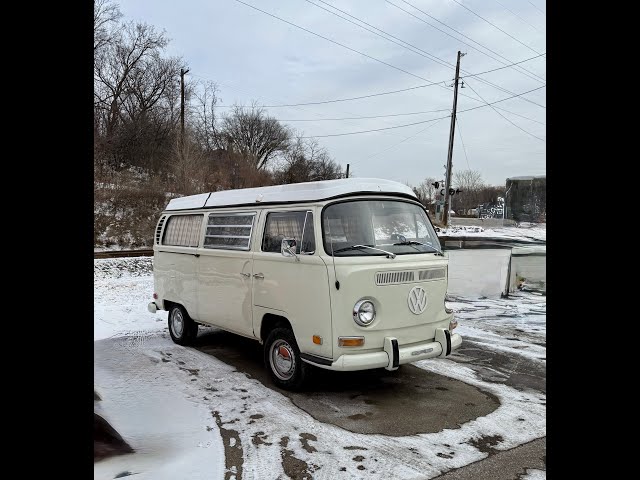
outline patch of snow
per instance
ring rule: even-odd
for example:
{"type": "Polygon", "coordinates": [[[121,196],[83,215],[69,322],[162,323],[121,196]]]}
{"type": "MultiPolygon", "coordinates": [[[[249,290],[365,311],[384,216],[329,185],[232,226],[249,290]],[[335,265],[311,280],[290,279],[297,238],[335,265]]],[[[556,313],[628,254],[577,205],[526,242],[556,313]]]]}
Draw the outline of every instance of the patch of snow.
{"type": "Polygon", "coordinates": [[[535,469],[527,469],[524,475],[520,477],[519,476],[520,480],[545,480],[546,478],[546,471],[535,469]]]}

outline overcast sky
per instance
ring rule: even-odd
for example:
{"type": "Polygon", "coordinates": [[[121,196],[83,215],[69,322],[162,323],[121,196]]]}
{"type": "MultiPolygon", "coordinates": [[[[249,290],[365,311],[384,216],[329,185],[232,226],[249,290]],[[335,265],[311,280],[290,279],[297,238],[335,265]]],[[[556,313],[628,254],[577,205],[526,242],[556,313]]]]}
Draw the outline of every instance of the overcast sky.
{"type": "Polygon", "coordinates": [[[388,66],[297,28],[233,0],[119,0],[125,19],[146,22],[166,31],[171,41],[168,53],[184,57],[193,80],[210,79],[219,84],[221,104],[249,104],[253,99],[264,105],[316,102],[374,94],[437,82],[442,83],[399,93],[352,101],[297,107],[267,108],[268,113],[308,136],[316,136],[334,159],[358,177],[378,177],[416,184],[426,177],[443,178],[447,155],[450,119],[375,132],[324,138],[319,136],[398,126],[450,115],[454,88],[443,86],[454,78],[457,50],[464,52],[460,68],[470,75],[535,57],[517,66],[530,70],[524,74],[511,67],[476,77],[467,77],[458,97],[458,119],[453,157],[453,169],[478,169],[487,183],[503,186],[507,177],[546,174],[546,108],[546,88],[496,104],[499,114],[489,106],[466,112],[461,111],[482,105],[474,91],[489,103],[546,85],[546,56],[537,56],[546,52],[545,5],[541,0],[315,0],[241,0],[263,10],[398,68],[388,66]],[[421,55],[386,40],[313,5],[311,1],[331,11],[329,4],[422,50],[421,55]],[[443,109],[434,113],[351,120],[321,120],[349,117],[390,115],[443,109]],[[413,5],[496,53],[490,52],[408,5],[413,5]],[[392,3],[461,40],[457,40],[395,7],[392,3]],[[452,65],[440,65],[429,58],[430,54],[452,65]],[[510,92],[481,83],[482,78],[510,92]],[[490,25],[460,4],[497,26],[490,25]]]}

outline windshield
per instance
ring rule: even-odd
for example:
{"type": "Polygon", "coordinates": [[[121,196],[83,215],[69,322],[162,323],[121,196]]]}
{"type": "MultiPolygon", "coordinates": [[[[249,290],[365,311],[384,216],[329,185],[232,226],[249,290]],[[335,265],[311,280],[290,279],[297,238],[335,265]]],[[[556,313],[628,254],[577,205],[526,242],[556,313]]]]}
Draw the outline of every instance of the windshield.
{"type": "Polygon", "coordinates": [[[385,255],[385,253],[368,247],[378,248],[398,255],[407,254],[425,254],[440,251],[440,242],[424,210],[418,205],[406,202],[393,200],[363,200],[331,204],[324,209],[322,216],[324,248],[328,255],[342,256],[364,256],[385,255]]]}

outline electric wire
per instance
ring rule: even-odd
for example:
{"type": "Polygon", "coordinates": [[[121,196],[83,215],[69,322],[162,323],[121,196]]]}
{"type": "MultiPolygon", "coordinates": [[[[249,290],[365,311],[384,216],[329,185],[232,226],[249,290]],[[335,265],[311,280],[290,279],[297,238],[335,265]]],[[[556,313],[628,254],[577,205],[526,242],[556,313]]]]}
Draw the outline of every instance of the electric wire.
{"type": "Polygon", "coordinates": [[[485,102],[487,106],[489,106],[499,115],[504,119],[525,133],[541,141],[545,142],[545,140],[529,132],[518,125],[506,117],[493,107],[492,103],[489,103],[480,96],[475,90],[472,86],[467,83],[467,86],[480,98],[485,102]]]}
{"type": "MultiPolygon", "coordinates": [[[[424,15],[432,19],[461,36],[467,39],[504,60],[511,63],[512,61],[495,51],[468,36],[445,23],[434,17],[427,12],[419,8],[413,4],[405,0],[399,0],[410,6],[424,15]]],[[[441,30],[430,23],[390,1],[385,0],[390,4],[411,16],[435,29],[476,50],[484,55],[497,61],[503,63],[485,52],[479,50],[473,46],[468,44],[446,32],[441,30]]],[[[522,70],[513,68],[520,73],[530,78],[536,79],[538,81],[546,81],[544,78],[523,67],[518,67],[522,70]]]]}

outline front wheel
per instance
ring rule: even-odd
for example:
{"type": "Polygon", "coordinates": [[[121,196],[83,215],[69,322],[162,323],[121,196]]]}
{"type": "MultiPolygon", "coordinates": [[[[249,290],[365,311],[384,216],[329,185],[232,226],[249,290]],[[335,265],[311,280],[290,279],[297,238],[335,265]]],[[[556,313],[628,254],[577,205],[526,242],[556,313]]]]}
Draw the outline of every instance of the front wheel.
{"type": "Polygon", "coordinates": [[[270,332],[265,343],[264,354],[265,363],[269,371],[274,382],[278,387],[289,390],[296,390],[302,387],[308,374],[309,366],[301,360],[300,353],[293,332],[287,328],[279,327],[270,332]]]}
{"type": "Polygon", "coordinates": [[[170,308],[168,319],[168,325],[171,338],[177,344],[185,346],[190,345],[197,336],[198,326],[190,317],[184,308],[179,305],[175,305],[170,308]]]}

